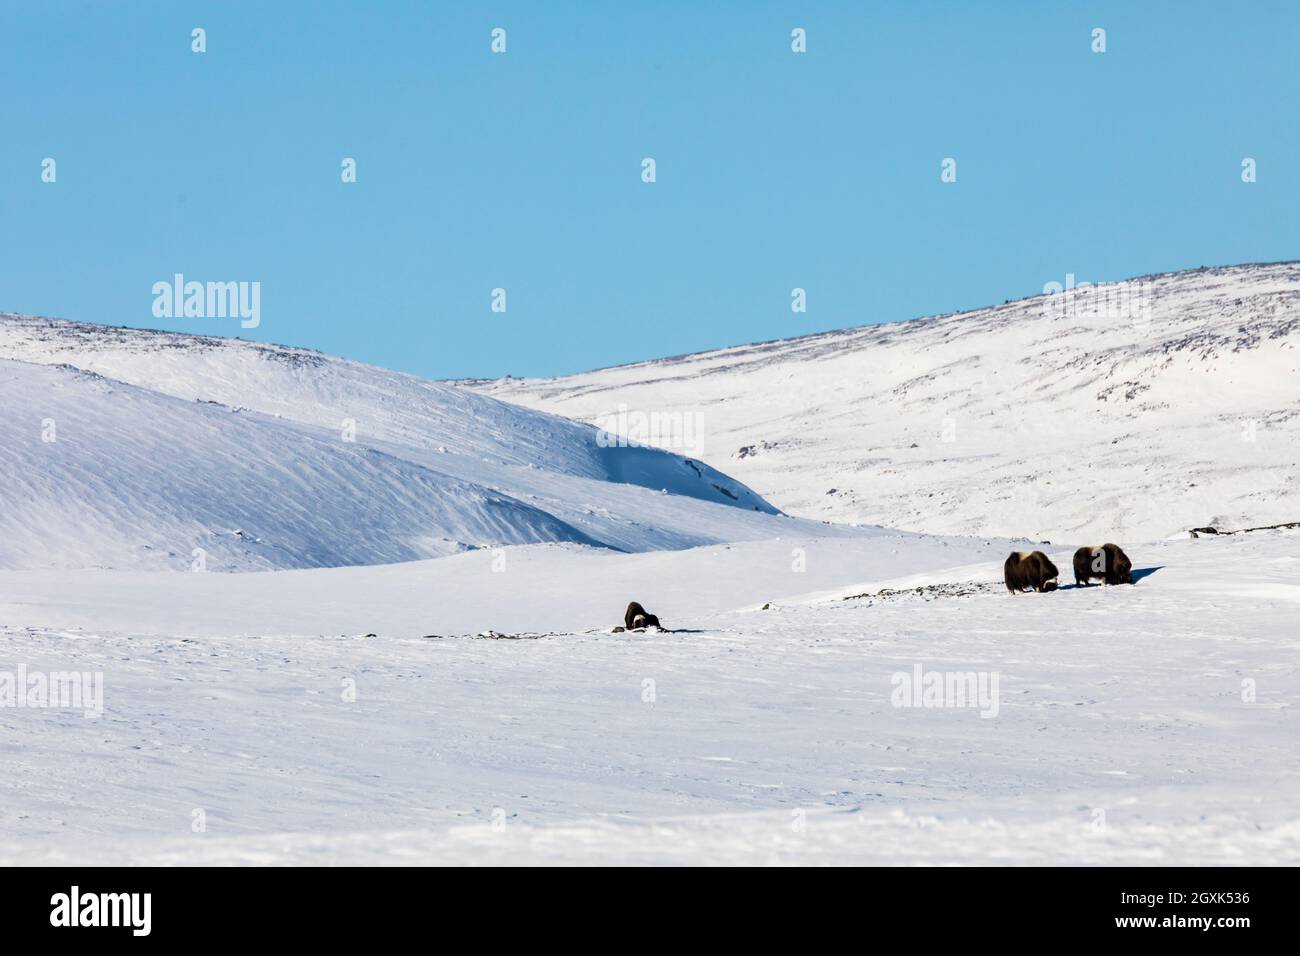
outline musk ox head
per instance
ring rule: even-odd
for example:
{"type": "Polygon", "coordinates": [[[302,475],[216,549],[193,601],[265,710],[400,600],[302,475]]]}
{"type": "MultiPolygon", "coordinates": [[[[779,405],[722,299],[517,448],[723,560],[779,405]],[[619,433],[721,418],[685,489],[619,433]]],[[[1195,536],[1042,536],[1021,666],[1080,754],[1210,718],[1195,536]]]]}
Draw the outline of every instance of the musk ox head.
{"type": "Polygon", "coordinates": [[[1106,551],[1113,577],[1115,583],[1132,584],[1132,562],[1118,545],[1108,544],[1103,546],[1106,551]]]}
{"type": "Polygon", "coordinates": [[[1041,552],[1034,552],[1033,554],[1040,558],[1041,566],[1040,574],[1047,575],[1041,579],[1041,590],[1046,591],[1054,590],[1058,587],[1059,581],[1059,570],[1055,565],[1046,555],[1041,552]]]}

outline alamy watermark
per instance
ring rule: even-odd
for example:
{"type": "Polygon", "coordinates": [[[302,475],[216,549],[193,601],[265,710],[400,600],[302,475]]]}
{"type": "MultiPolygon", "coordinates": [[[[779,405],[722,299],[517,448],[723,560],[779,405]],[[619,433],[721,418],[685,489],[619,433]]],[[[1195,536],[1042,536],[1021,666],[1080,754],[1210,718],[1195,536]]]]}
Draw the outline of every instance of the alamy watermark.
{"type": "Polygon", "coordinates": [[[50,897],[51,910],[49,920],[51,927],[119,927],[130,928],[135,937],[149,936],[151,931],[151,892],[94,893],[81,891],[79,885],[72,885],[68,893],[57,893],[50,897]]]}
{"type": "Polygon", "coordinates": [[[698,458],[703,454],[701,416],[698,412],[678,411],[644,411],[630,409],[626,403],[620,403],[615,413],[597,417],[594,422],[598,430],[597,445],[601,447],[651,446],[683,453],[698,458]]]}
{"type": "Polygon", "coordinates": [[[897,708],[977,708],[981,718],[996,718],[1000,710],[1000,673],[996,671],[961,672],[925,671],[918,662],[910,671],[895,672],[891,678],[891,705],[897,708]]]}
{"type": "Polygon", "coordinates": [[[85,718],[98,718],[104,713],[104,672],[55,671],[51,672],[29,671],[26,665],[20,664],[16,671],[0,671],[0,708],[65,709],[82,710],[85,718]]]}
{"type": "Polygon", "coordinates": [[[1057,319],[1090,317],[1133,322],[1147,322],[1151,317],[1152,288],[1150,282],[1144,279],[1135,279],[1117,283],[1099,284],[1076,280],[1075,274],[1067,273],[1064,283],[1051,281],[1044,284],[1042,306],[1044,317],[1057,319]]]}
{"type": "Polygon", "coordinates": [[[183,273],[175,273],[171,282],[161,281],[152,284],[153,299],[152,314],[156,318],[241,318],[241,328],[252,329],[260,326],[260,281],[238,281],[212,282],[186,281],[183,273]]]}

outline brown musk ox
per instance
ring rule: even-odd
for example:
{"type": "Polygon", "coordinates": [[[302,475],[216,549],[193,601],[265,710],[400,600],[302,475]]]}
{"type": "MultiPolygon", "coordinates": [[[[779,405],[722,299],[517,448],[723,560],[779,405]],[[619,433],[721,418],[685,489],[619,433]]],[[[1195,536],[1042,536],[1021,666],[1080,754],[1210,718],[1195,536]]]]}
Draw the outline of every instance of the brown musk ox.
{"type": "Polygon", "coordinates": [[[657,616],[650,614],[637,602],[633,601],[629,604],[625,613],[624,623],[627,630],[635,630],[651,627],[662,628],[657,616]]]}
{"type": "Polygon", "coordinates": [[[1112,543],[1107,543],[1099,546],[1087,546],[1077,549],[1073,559],[1074,574],[1077,586],[1087,586],[1090,578],[1100,578],[1108,585],[1127,583],[1132,583],[1132,562],[1120,547],[1112,543]]]}
{"type": "Polygon", "coordinates": [[[1031,552],[1011,552],[1004,565],[1004,580],[1009,593],[1016,594],[1030,588],[1039,593],[1056,589],[1060,573],[1057,568],[1045,554],[1040,551],[1031,552]]]}

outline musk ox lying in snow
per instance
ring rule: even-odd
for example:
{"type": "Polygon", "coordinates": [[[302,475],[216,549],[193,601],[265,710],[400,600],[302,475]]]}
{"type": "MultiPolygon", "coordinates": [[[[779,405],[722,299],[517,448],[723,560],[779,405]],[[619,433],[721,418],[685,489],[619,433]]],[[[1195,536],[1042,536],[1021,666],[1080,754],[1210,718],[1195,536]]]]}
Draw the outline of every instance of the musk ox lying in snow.
{"type": "Polygon", "coordinates": [[[1077,586],[1087,586],[1090,578],[1102,578],[1107,585],[1126,583],[1132,583],[1132,565],[1130,560],[1120,547],[1110,542],[1099,546],[1087,546],[1077,549],[1073,559],[1074,574],[1077,586]]]}
{"type": "Polygon", "coordinates": [[[627,630],[633,630],[651,627],[662,628],[657,616],[650,614],[637,602],[633,601],[629,604],[625,613],[625,626],[627,630]]]}
{"type": "Polygon", "coordinates": [[[1036,592],[1050,591],[1057,587],[1059,575],[1058,569],[1045,554],[1040,551],[1031,552],[1011,552],[1004,565],[1004,579],[1008,591],[1013,594],[1019,593],[1030,586],[1036,592]]]}

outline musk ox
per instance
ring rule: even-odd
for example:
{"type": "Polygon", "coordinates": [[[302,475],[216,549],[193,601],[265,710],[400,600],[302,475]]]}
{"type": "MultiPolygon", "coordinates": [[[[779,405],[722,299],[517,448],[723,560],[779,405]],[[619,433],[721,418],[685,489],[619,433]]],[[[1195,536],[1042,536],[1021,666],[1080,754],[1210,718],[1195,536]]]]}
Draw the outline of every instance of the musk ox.
{"type": "Polygon", "coordinates": [[[661,626],[657,616],[650,614],[637,602],[633,601],[629,604],[625,613],[625,627],[629,630],[643,629],[650,627],[660,628],[661,626]]]}
{"type": "Polygon", "coordinates": [[[1011,552],[1004,565],[1004,579],[1008,591],[1013,594],[1020,593],[1026,588],[1032,587],[1035,592],[1051,591],[1057,587],[1059,575],[1058,569],[1045,554],[1040,551],[1031,552],[1011,552]]]}
{"type": "Polygon", "coordinates": [[[1132,567],[1131,561],[1120,547],[1110,542],[1099,546],[1087,546],[1079,548],[1074,555],[1073,564],[1075,578],[1077,586],[1087,586],[1090,578],[1101,578],[1107,585],[1126,583],[1132,583],[1131,571],[1132,567]]]}

